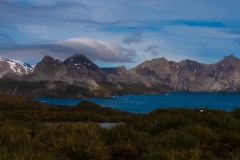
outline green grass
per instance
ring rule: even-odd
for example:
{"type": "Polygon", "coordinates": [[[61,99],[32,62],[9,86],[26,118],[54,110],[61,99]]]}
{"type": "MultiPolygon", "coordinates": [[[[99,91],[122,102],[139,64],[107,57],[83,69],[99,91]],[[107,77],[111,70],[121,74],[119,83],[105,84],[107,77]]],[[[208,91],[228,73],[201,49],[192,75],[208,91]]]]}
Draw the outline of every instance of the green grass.
{"type": "Polygon", "coordinates": [[[34,159],[53,160],[57,159],[70,160],[84,159],[99,160],[124,160],[128,159],[135,160],[205,160],[224,160],[222,159],[236,160],[240,160],[240,127],[239,108],[234,109],[232,112],[204,109],[204,113],[197,110],[168,108],[170,109],[158,109],[146,114],[132,114],[127,112],[115,110],[97,105],[87,101],[82,101],[79,105],[71,107],[64,106],[56,107],[40,103],[29,98],[19,97],[13,97],[0,94],[0,159],[6,160],[11,159],[17,160],[34,159]],[[109,128],[103,128],[98,124],[92,122],[122,122],[117,125],[109,128]],[[47,123],[47,122],[59,122],[55,124],[47,123]]]}
{"type": "Polygon", "coordinates": [[[0,149],[1,159],[55,159],[68,159],[72,160],[83,159],[136,159],[148,159],[179,160],[190,159],[194,160],[213,159],[239,159],[240,153],[239,131],[234,131],[223,130],[222,132],[218,132],[216,128],[209,128],[203,125],[189,125],[182,128],[174,129],[170,128],[166,131],[153,135],[150,130],[141,131],[142,129],[137,127],[139,125],[121,124],[108,128],[103,128],[97,124],[88,122],[82,123],[45,124],[40,122],[6,121],[0,121],[0,149]]]}

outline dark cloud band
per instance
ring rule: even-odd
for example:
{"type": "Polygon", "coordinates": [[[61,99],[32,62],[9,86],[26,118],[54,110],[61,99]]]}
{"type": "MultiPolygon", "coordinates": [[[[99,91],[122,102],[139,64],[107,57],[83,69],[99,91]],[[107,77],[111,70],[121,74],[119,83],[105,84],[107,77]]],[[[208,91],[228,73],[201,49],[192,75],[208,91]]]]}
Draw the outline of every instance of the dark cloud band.
{"type": "Polygon", "coordinates": [[[123,39],[123,42],[126,44],[134,43],[138,43],[142,42],[143,38],[143,33],[141,32],[136,32],[132,34],[127,36],[123,39]]]}

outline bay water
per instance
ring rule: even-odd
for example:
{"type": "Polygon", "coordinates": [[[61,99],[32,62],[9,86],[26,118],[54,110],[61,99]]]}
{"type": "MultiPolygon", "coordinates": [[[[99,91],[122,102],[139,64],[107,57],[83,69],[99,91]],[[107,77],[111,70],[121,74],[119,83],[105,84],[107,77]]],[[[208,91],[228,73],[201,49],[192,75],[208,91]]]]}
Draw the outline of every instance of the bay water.
{"type": "MultiPolygon", "coordinates": [[[[236,107],[240,107],[240,93],[207,93],[179,92],[175,92],[177,93],[172,93],[156,95],[127,95],[115,96],[112,98],[90,98],[86,100],[96,103],[104,107],[111,107],[111,108],[130,112],[135,113],[147,113],[152,111],[158,108],[181,108],[198,109],[202,109],[206,108],[211,109],[218,109],[222,110],[231,111],[236,107]]],[[[35,98],[35,100],[54,105],[64,105],[73,106],[78,104],[82,101],[87,99],[62,98],[35,98]]]]}

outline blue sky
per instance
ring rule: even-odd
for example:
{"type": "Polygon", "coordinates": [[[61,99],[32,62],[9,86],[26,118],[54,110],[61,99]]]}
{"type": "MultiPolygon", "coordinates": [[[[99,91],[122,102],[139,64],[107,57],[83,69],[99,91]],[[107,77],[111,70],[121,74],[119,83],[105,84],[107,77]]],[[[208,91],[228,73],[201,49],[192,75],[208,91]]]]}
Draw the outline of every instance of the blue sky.
{"type": "Polygon", "coordinates": [[[44,55],[49,55],[62,60],[74,54],[84,54],[92,60],[102,67],[125,65],[130,68],[145,60],[156,58],[164,57],[169,60],[180,61],[184,59],[190,59],[205,63],[214,63],[220,60],[225,56],[232,54],[237,57],[240,58],[240,9],[239,11],[240,1],[236,0],[180,0],[101,0],[70,0],[66,1],[56,0],[0,0],[0,56],[12,59],[18,59],[30,63],[35,63],[41,60],[44,55]]]}

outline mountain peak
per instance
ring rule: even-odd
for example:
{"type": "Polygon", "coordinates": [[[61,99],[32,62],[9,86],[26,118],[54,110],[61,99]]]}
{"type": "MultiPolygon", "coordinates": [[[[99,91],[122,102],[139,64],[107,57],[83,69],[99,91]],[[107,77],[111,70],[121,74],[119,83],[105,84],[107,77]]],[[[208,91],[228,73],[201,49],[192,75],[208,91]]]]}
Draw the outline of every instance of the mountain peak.
{"type": "Polygon", "coordinates": [[[239,61],[239,59],[237,58],[232,54],[228,56],[225,56],[223,60],[221,62],[230,64],[234,64],[234,63],[239,61]]]}
{"type": "Polygon", "coordinates": [[[232,54],[228,56],[225,56],[224,59],[226,60],[239,59],[237,58],[232,54]]]}
{"type": "Polygon", "coordinates": [[[67,59],[64,61],[68,60],[67,61],[71,60],[69,61],[76,63],[83,62],[81,63],[91,62],[86,56],[78,54],[74,54],[76,55],[71,56],[67,59]]]}
{"type": "Polygon", "coordinates": [[[76,55],[78,54],[75,55],[70,57],[64,61],[64,63],[71,66],[71,65],[76,66],[80,66],[78,65],[82,66],[80,65],[84,66],[89,69],[95,69],[100,68],[85,56],[83,55],[76,55]]]}
{"type": "Polygon", "coordinates": [[[84,55],[76,54],[72,56],[69,57],[72,58],[86,58],[86,56],[84,55]]]}
{"type": "Polygon", "coordinates": [[[54,61],[55,59],[52,57],[47,55],[46,54],[42,60],[44,62],[54,61]]]}

